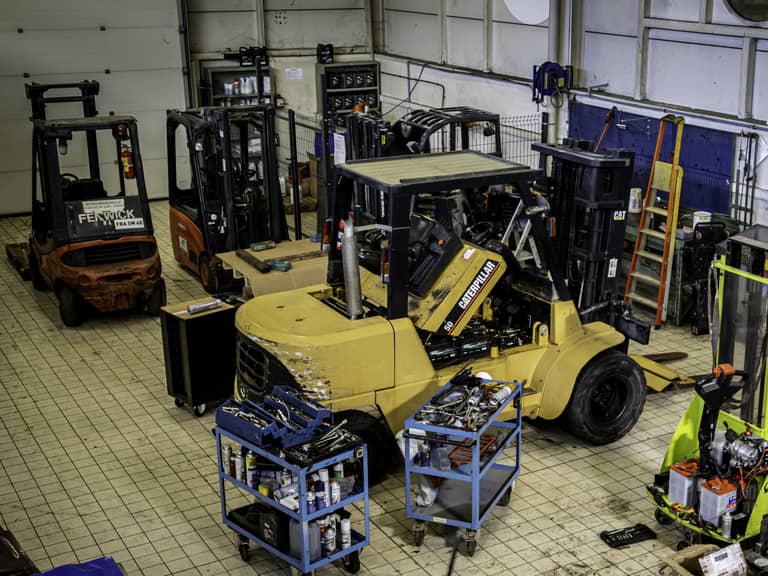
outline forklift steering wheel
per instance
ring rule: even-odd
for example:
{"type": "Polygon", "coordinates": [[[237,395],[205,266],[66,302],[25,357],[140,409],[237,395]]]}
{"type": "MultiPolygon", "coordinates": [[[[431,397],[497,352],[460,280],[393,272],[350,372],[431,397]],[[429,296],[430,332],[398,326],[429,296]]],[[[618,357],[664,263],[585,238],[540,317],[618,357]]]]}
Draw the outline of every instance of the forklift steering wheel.
{"type": "MultiPolygon", "coordinates": [[[[232,164],[233,174],[235,180],[240,180],[242,173],[242,163],[241,159],[237,158],[238,159],[233,159],[232,164]]],[[[257,173],[255,169],[248,168],[246,175],[248,180],[252,179],[257,173]]]]}

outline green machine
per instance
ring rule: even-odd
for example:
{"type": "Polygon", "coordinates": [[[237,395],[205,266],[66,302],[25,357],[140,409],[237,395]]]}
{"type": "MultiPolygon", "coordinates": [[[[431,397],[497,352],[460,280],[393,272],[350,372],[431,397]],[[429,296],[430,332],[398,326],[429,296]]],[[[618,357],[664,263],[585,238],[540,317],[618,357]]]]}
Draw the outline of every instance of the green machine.
{"type": "Polygon", "coordinates": [[[662,524],[676,523],[682,527],[685,537],[680,547],[699,539],[725,544],[756,539],[757,556],[764,555],[768,539],[768,398],[766,391],[766,344],[768,340],[768,274],[766,270],[766,255],[768,251],[768,227],[755,226],[729,238],[724,245],[725,251],[713,264],[714,297],[715,307],[711,316],[714,367],[712,374],[699,379],[695,385],[696,395],[677,426],[661,467],[648,491],[656,507],[656,519],[662,524]]]}

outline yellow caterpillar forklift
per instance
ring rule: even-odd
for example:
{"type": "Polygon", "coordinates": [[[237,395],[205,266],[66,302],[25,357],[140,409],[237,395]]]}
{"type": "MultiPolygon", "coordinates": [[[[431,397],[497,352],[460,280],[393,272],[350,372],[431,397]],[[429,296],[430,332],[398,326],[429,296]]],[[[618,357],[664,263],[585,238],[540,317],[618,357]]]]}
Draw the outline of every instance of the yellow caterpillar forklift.
{"type": "Polygon", "coordinates": [[[145,307],[149,314],[157,315],[166,301],[165,283],[161,276],[161,263],[153,231],[139,147],[137,123],[132,116],[97,116],[95,97],[99,91],[99,83],[86,81],[72,84],[26,84],[26,93],[32,104],[33,138],[32,191],[32,231],[29,242],[29,268],[34,289],[52,288],[58,296],[61,321],[68,326],[77,326],[83,321],[89,308],[103,312],[145,307]],[[47,120],[46,107],[49,103],[82,102],[84,118],[47,120]],[[100,154],[113,153],[109,163],[102,162],[100,154]],[[58,96],[46,95],[50,91],[58,91],[58,96]]]}
{"type": "MultiPolygon", "coordinates": [[[[583,322],[559,267],[547,229],[548,205],[530,188],[542,173],[474,150],[354,161],[336,167],[340,180],[333,199],[337,217],[346,219],[333,233],[343,238],[340,250],[329,248],[328,283],[256,297],[240,307],[236,316],[238,342],[235,398],[258,400],[276,384],[296,386],[329,405],[376,449],[375,465],[386,469],[392,430],[399,430],[408,416],[465,365],[490,374],[493,379],[526,382],[520,408],[526,417],[550,420],[562,418],[572,432],[590,443],[605,444],[621,438],[636,424],[644,405],[646,392],[644,371],[626,354],[627,340],[621,332],[603,321],[583,322]],[[457,225],[456,206],[471,206],[466,230],[457,225]]],[[[647,341],[648,329],[626,315],[620,319],[647,341]]],[[[384,470],[370,470],[374,477],[384,470]]]]}
{"type": "Polygon", "coordinates": [[[680,549],[698,540],[711,541],[721,545],[739,542],[747,546],[747,560],[755,566],[765,568],[768,564],[768,407],[766,359],[768,336],[768,279],[766,264],[768,252],[768,227],[756,226],[730,237],[713,266],[714,307],[710,316],[714,367],[711,374],[699,379],[695,385],[696,395],[677,426],[661,466],[647,492],[656,507],[656,520],[662,524],[676,523],[684,531],[680,549]]]}

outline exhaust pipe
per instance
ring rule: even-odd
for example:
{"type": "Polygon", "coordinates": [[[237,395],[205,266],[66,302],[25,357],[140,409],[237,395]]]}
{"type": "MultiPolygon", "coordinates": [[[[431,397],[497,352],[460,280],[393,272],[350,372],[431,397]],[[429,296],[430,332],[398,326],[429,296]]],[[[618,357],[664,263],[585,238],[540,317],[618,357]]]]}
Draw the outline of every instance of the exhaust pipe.
{"type": "Polygon", "coordinates": [[[342,258],[345,289],[345,294],[347,307],[350,318],[354,320],[362,315],[362,300],[359,267],[359,259],[358,250],[353,223],[351,218],[344,220],[344,228],[342,246],[342,258]]]}

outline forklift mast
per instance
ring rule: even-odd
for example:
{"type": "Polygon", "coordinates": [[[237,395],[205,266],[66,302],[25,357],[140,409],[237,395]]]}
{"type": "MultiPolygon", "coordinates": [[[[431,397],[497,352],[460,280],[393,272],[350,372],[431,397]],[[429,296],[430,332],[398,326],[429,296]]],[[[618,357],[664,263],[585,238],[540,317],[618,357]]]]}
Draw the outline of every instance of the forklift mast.
{"type": "MultiPolygon", "coordinates": [[[[100,86],[98,82],[85,80],[81,82],[53,84],[41,84],[35,83],[25,84],[26,97],[30,100],[32,109],[31,121],[46,120],[46,104],[57,103],[81,102],[83,107],[83,117],[95,117],[98,113],[95,102],[95,96],[99,94],[100,86]],[[68,95],[50,96],[45,95],[50,90],[66,90],[70,92],[75,89],[79,90],[79,95],[70,94],[68,95]]],[[[90,178],[95,179],[100,179],[100,172],[98,150],[95,130],[88,130],[86,136],[89,162],[90,178]]],[[[36,162],[33,151],[33,174],[36,162]]],[[[35,180],[33,175],[33,188],[35,187],[35,180]]]]}

